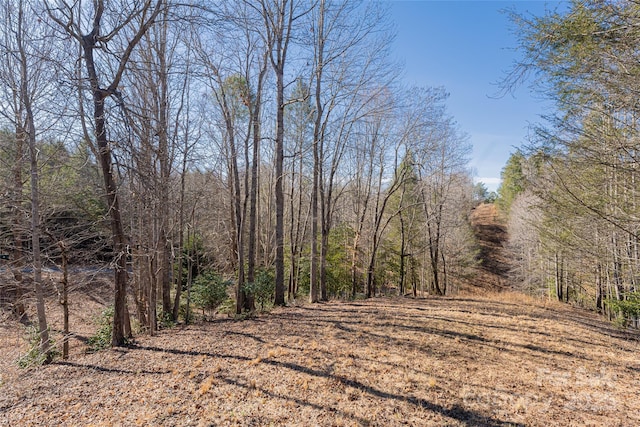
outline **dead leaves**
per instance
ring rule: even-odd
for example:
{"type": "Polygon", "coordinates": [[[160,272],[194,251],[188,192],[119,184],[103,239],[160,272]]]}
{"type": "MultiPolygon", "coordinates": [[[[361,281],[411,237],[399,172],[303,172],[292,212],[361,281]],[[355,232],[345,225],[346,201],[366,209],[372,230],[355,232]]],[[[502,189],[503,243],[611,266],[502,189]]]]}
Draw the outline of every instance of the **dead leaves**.
{"type": "Polygon", "coordinates": [[[70,364],[50,366],[16,374],[2,372],[0,403],[7,425],[65,424],[70,425],[161,425],[165,426],[288,425],[464,425],[514,423],[546,425],[570,415],[573,424],[638,423],[639,403],[625,398],[627,391],[640,388],[640,370],[619,370],[615,366],[632,366],[637,359],[638,343],[620,342],[571,320],[580,313],[556,311],[558,317],[569,314],[561,327],[549,321],[549,309],[532,307],[520,308],[517,301],[506,302],[466,299],[405,300],[382,299],[349,304],[336,303],[322,304],[322,311],[288,307],[256,319],[230,323],[209,323],[165,331],[154,337],[139,337],[137,346],[128,349],[74,357],[70,364]],[[568,376],[559,376],[560,368],[571,371],[568,376]],[[588,410],[589,398],[598,410],[588,410]],[[603,402],[616,403],[609,410],[603,402]],[[593,388],[595,379],[601,386],[593,388]]]}

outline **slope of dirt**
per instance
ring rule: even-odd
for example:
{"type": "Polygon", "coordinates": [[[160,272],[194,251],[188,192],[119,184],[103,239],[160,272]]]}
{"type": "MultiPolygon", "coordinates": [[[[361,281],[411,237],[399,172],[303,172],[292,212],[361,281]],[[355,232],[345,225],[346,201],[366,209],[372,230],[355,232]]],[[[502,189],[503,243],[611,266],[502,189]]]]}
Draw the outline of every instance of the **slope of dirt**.
{"type": "Polygon", "coordinates": [[[385,299],[284,308],[244,322],[226,319],[163,331],[156,337],[140,337],[133,346],[89,355],[76,355],[68,361],[26,371],[3,371],[0,387],[0,425],[13,426],[45,425],[280,426],[444,426],[504,426],[508,425],[621,426],[640,425],[640,386],[639,337],[614,330],[594,315],[558,305],[547,305],[506,292],[485,297],[424,299],[385,299]]]}
{"type": "Polygon", "coordinates": [[[471,285],[471,291],[497,291],[507,289],[509,285],[508,275],[510,268],[509,261],[504,248],[508,238],[506,226],[500,217],[494,204],[487,204],[483,203],[474,209],[471,216],[471,222],[480,251],[479,256],[480,263],[471,285]]]}

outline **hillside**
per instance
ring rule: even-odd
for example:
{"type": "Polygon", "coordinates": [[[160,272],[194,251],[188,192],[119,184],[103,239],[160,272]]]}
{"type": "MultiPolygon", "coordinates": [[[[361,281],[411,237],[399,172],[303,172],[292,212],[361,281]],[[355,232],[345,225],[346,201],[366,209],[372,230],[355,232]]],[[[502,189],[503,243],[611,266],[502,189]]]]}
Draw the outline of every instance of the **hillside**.
{"type": "Polygon", "coordinates": [[[419,425],[482,426],[528,425],[619,426],[640,425],[640,401],[635,397],[640,386],[639,337],[618,331],[594,315],[562,305],[547,305],[507,292],[482,297],[410,299],[388,298],[277,309],[273,313],[242,321],[226,319],[163,331],[156,337],[140,336],[131,347],[87,355],[74,354],[71,360],[32,370],[16,370],[10,359],[16,340],[6,325],[1,329],[2,375],[0,390],[0,425],[143,425],[338,426],[342,425],[379,426],[419,425]]]}
{"type": "Polygon", "coordinates": [[[471,292],[484,291],[500,291],[509,287],[508,274],[510,267],[508,258],[505,254],[504,247],[508,238],[506,226],[500,217],[495,205],[483,203],[474,209],[470,219],[479,248],[479,257],[481,261],[470,285],[471,292]]]}

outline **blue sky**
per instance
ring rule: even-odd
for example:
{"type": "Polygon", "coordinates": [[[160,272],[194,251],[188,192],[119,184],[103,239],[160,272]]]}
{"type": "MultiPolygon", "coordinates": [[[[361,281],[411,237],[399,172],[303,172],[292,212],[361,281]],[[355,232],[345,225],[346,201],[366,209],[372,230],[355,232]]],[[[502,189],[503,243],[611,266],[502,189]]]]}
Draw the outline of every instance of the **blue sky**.
{"type": "Polygon", "coordinates": [[[560,2],[530,1],[447,1],[416,0],[412,1],[391,1],[392,18],[397,26],[397,34],[394,44],[395,55],[405,64],[404,80],[407,84],[423,86],[443,86],[450,94],[448,109],[463,131],[469,135],[473,150],[470,165],[473,169],[477,180],[485,183],[490,190],[496,190],[499,183],[500,172],[512,152],[526,141],[529,125],[540,121],[540,115],[548,112],[550,105],[542,101],[525,86],[519,88],[512,94],[496,98],[499,89],[496,84],[511,67],[518,54],[514,49],[517,44],[514,28],[504,10],[511,9],[527,14],[542,15],[546,9],[554,9],[560,2]]]}

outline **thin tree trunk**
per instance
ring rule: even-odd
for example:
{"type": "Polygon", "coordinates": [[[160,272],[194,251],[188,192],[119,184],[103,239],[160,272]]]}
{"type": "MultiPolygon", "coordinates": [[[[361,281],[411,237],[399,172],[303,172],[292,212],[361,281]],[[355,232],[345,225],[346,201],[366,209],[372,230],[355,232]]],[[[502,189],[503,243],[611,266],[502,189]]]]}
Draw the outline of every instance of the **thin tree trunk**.
{"type": "MultiPolygon", "coordinates": [[[[253,130],[252,129],[253,142],[251,168],[251,183],[249,199],[249,220],[247,264],[247,282],[254,283],[255,277],[257,254],[256,246],[257,234],[257,223],[258,195],[259,187],[258,178],[259,158],[261,134],[261,115],[263,83],[267,70],[267,58],[265,54],[259,74],[253,108],[251,109],[253,130]]],[[[251,295],[247,295],[244,308],[248,311],[255,310],[255,298],[251,295]]]]}
{"type": "Polygon", "coordinates": [[[323,58],[324,42],[324,0],[320,0],[318,13],[316,54],[315,87],[315,116],[313,143],[313,176],[311,206],[311,219],[312,223],[311,232],[310,298],[310,302],[314,303],[318,301],[320,297],[319,281],[318,274],[319,270],[318,251],[319,223],[318,205],[320,170],[322,168],[321,161],[321,132],[323,113],[323,109],[321,93],[322,87],[323,58]]]}
{"type": "Polygon", "coordinates": [[[63,275],[62,280],[62,293],[61,304],[63,308],[63,358],[64,360],[68,359],[69,353],[69,341],[70,337],[69,330],[69,312],[68,289],[68,257],[67,248],[64,242],[60,241],[58,245],[61,251],[62,263],[62,271],[63,275]]]}
{"type": "MultiPolygon", "coordinates": [[[[276,70],[277,78],[276,100],[277,106],[276,139],[275,150],[275,188],[276,217],[275,240],[276,251],[275,262],[275,305],[285,305],[284,294],[284,203],[283,180],[284,142],[284,86],[283,63],[279,63],[279,68],[276,70]]],[[[281,49],[282,40],[280,41],[278,49],[281,49]]]]}
{"type": "Polygon", "coordinates": [[[294,2],[290,0],[279,0],[275,5],[275,9],[267,6],[265,2],[261,1],[263,17],[267,31],[271,53],[270,57],[276,80],[276,125],[275,148],[275,208],[276,212],[275,237],[275,305],[285,305],[284,268],[284,192],[283,188],[284,138],[284,114],[285,110],[284,91],[285,87],[284,80],[284,72],[289,42],[290,42],[294,15],[294,2]]]}
{"type": "Polygon", "coordinates": [[[31,217],[32,251],[35,295],[38,321],[38,330],[40,339],[39,350],[41,354],[45,355],[48,363],[51,359],[49,334],[45,310],[44,293],[42,281],[42,265],[40,241],[41,232],[40,213],[38,165],[38,151],[36,145],[36,135],[35,122],[28,85],[29,78],[26,51],[22,38],[23,34],[24,12],[22,0],[20,1],[18,12],[18,28],[16,34],[16,41],[19,49],[20,65],[20,99],[26,115],[26,134],[30,156],[31,217]]]}
{"type": "Polygon", "coordinates": [[[399,284],[399,295],[403,296],[405,292],[405,268],[406,248],[405,224],[403,212],[403,206],[404,197],[406,189],[404,185],[402,187],[402,192],[400,196],[399,218],[400,224],[400,247],[399,284]]]}
{"type": "Polygon", "coordinates": [[[554,255],[554,263],[555,281],[555,285],[556,297],[558,301],[563,301],[563,292],[561,272],[559,257],[557,251],[554,255]]]}
{"type": "Polygon", "coordinates": [[[242,207],[241,192],[236,150],[235,141],[232,134],[230,140],[231,156],[234,192],[234,205],[236,229],[235,235],[237,240],[237,263],[238,275],[236,291],[236,313],[240,314],[245,306],[246,293],[245,290],[245,272],[244,233],[244,215],[242,207]]]}
{"type": "Polygon", "coordinates": [[[158,46],[159,58],[159,72],[160,100],[158,120],[158,156],[160,169],[159,207],[158,212],[160,225],[158,238],[159,254],[159,265],[160,273],[158,277],[162,296],[163,316],[167,316],[172,320],[177,320],[173,315],[170,296],[171,284],[170,276],[171,270],[171,251],[169,233],[169,194],[171,167],[171,161],[169,153],[168,116],[169,101],[168,86],[167,47],[168,15],[168,8],[165,8],[160,33],[160,46],[158,46]]]}
{"type": "MultiPolygon", "coordinates": [[[[35,137],[35,127],[33,123],[33,116],[31,110],[31,106],[26,102],[29,149],[30,153],[31,179],[31,217],[32,249],[34,280],[38,326],[40,338],[40,344],[39,349],[41,353],[46,355],[46,360],[50,362],[50,343],[45,308],[43,283],[42,282],[42,263],[40,241],[41,229],[40,220],[39,185],[37,151],[35,137]]],[[[26,80],[24,86],[25,93],[26,91],[26,80]]]]}
{"type": "MultiPolygon", "coordinates": [[[[179,218],[179,227],[178,231],[179,235],[177,264],[177,284],[175,300],[174,299],[173,313],[174,319],[178,319],[180,305],[180,301],[183,284],[184,238],[185,227],[184,208],[185,202],[186,178],[188,154],[188,139],[185,138],[184,150],[182,164],[180,187],[179,218]]],[[[185,317],[185,324],[187,322],[185,317]]]]}
{"type": "MultiPolygon", "coordinates": [[[[24,265],[24,261],[23,244],[24,240],[23,236],[25,224],[23,208],[23,184],[22,171],[24,163],[24,141],[26,137],[26,133],[21,125],[16,124],[15,152],[13,170],[13,183],[11,191],[12,213],[13,254],[11,266],[13,276],[17,283],[16,293],[14,303],[14,311],[17,317],[22,320],[22,318],[25,314],[25,308],[22,300],[23,294],[23,280],[22,269],[24,265]]],[[[16,116],[16,123],[21,119],[16,116]]]]}

